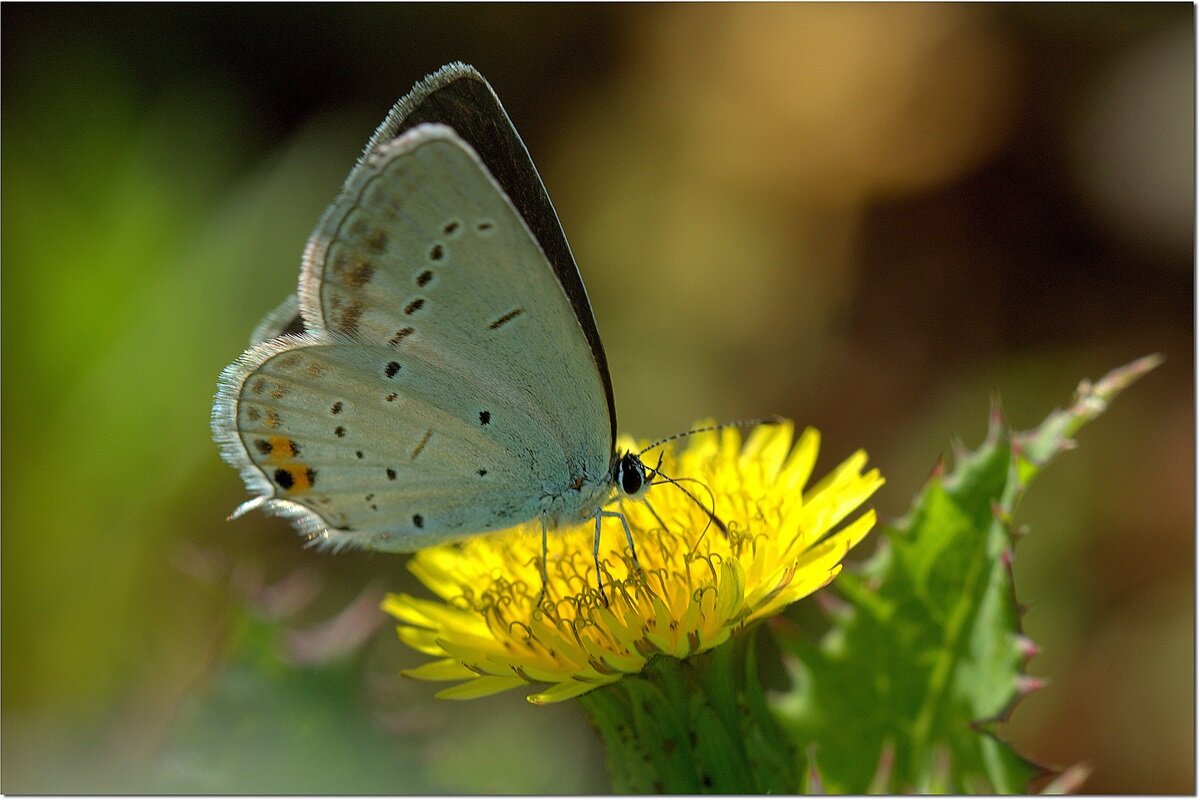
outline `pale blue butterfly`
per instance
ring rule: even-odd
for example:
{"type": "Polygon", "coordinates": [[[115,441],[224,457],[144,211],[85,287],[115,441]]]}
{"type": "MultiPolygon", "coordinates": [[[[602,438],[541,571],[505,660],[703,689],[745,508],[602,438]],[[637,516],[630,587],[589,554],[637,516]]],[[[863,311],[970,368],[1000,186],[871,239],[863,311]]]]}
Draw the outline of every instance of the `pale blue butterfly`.
{"type": "Polygon", "coordinates": [[[606,358],[582,281],[543,183],[492,87],[471,67],[456,62],[432,74],[399,101],[371,139],[339,196],[321,219],[304,252],[299,291],[258,326],[251,347],[221,374],[211,422],[224,459],[237,468],[255,498],[239,506],[233,517],[257,507],[287,518],[317,543],[406,552],[535,519],[541,520],[544,579],[547,530],[595,519],[597,549],[603,517],[619,518],[636,562],[632,536],[623,514],[604,508],[613,497],[642,498],[650,483],[640,454],[615,451],[616,417],[606,358]]]}

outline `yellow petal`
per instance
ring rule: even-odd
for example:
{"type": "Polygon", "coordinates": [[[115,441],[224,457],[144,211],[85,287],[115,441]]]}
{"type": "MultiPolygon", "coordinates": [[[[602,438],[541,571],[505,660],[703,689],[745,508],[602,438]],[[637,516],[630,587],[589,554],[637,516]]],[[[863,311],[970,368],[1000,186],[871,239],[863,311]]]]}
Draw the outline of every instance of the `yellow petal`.
{"type": "MultiPolygon", "coordinates": [[[[591,522],[555,532],[547,564],[546,596],[554,604],[536,609],[541,582],[539,523],[528,524],[423,551],[414,556],[409,567],[442,601],[393,594],[383,605],[399,622],[402,641],[439,659],[407,673],[416,678],[465,681],[438,696],[465,700],[533,682],[545,682],[549,687],[528,697],[534,703],[558,702],[640,670],[656,653],[684,657],[716,647],[747,625],[824,586],[836,575],[847,552],[870,531],[876,516],[861,506],[883,481],[875,470],[864,473],[866,453],[855,453],[805,493],[819,449],[820,435],[809,427],[797,437],[791,423],[759,426],[744,439],[736,428],[708,431],[662,447],[662,472],[682,482],[652,491],[651,506],[624,502],[616,507],[624,513],[636,543],[642,575],[633,575],[623,529],[618,518],[604,518],[599,557],[604,567],[605,603],[596,589],[591,522]],[[726,526],[712,524],[709,508],[726,526]]],[[[639,450],[646,445],[621,436],[620,448],[639,450]]]]}
{"type": "Polygon", "coordinates": [[[453,659],[442,659],[413,668],[402,670],[401,674],[407,677],[422,680],[432,681],[463,680],[474,678],[478,674],[453,659]]]}
{"type": "Polygon", "coordinates": [[[443,635],[437,631],[401,625],[397,627],[397,633],[402,642],[422,653],[435,656],[443,656],[448,655],[438,642],[438,637],[443,635]]]}
{"type": "Polygon", "coordinates": [[[438,691],[435,696],[440,699],[467,700],[487,696],[511,689],[526,684],[521,678],[514,676],[485,676],[438,691]]]}
{"type": "Polygon", "coordinates": [[[598,684],[591,684],[579,682],[565,682],[558,684],[543,692],[532,694],[527,697],[528,702],[537,705],[544,705],[556,703],[576,697],[600,687],[598,684]]]}

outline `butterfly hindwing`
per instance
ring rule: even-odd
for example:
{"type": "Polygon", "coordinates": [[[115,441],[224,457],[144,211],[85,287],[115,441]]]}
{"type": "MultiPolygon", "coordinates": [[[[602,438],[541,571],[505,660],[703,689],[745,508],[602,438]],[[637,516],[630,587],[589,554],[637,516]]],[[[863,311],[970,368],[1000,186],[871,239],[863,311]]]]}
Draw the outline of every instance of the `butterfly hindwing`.
{"type": "Polygon", "coordinates": [[[251,348],[226,380],[236,381],[237,453],[244,456],[255,486],[271,499],[267,509],[300,519],[301,527],[310,532],[329,531],[331,544],[351,543],[383,550],[410,550],[481,530],[507,526],[536,513],[527,487],[533,478],[527,462],[512,457],[518,438],[534,423],[499,392],[486,387],[469,393],[453,391],[463,382],[463,364],[433,367],[415,354],[409,354],[402,368],[390,348],[365,346],[352,341],[328,342],[312,337],[289,337],[251,348]]]}

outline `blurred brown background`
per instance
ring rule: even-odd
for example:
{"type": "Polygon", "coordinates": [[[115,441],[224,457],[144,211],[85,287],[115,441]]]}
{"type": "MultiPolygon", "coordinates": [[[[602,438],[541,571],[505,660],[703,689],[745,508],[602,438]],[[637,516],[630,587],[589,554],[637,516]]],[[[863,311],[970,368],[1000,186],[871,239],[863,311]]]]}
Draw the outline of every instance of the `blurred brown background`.
{"type": "Polygon", "coordinates": [[[255,516],[223,522],[246,493],[209,438],[207,421],[217,373],[240,352],[256,321],[294,286],[303,242],[388,106],[424,74],[455,58],[475,64],[494,85],[542,171],[586,280],[611,363],[623,432],[648,437],[679,431],[696,419],[783,413],[823,431],[823,468],[863,446],[888,479],[875,507],[897,516],[955,435],[972,446],[982,439],[990,397],[997,391],[1013,426],[1026,429],[1069,400],[1076,382],[1153,351],[1167,362],[1126,394],[1034,486],[1018,517],[1032,530],[1017,549],[1016,582],[1028,632],[1044,649],[1029,669],[1051,683],[1016,708],[1006,732],[1025,754],[1055,765],[1092,764],[1086,792],[1194,792],[1194,8],[1190,5],[777,5],[3,6],[3,791],[8,792],[592,792],[606,789],[601,750],[575,707],[531,708],[518,693],[460,705],[431,699],[436,687],[397,679],[395,670],[418,662],[373,610],[381,591],[416,590],[398,556],[306,552],[284,521],[255,516]]]}

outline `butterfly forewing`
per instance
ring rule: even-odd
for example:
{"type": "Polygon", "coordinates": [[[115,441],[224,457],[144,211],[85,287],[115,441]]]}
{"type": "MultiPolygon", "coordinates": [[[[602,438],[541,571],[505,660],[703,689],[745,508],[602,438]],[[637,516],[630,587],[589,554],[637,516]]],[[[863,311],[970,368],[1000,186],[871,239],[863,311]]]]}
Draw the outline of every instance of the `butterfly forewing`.
{"type": "Polygon", "coordinates": [[[478,375],[478,383],[505,386],[559,443],[567,458],[582,454],[607,465],[611,455],[608,427],[602,380],[573,307],[522,219],[469,146],[447,127],[427,124],[380,148],[360,167],[309,242],[301,291],[304,314],[318,327],[370,343],[387,345],[401,354],[421,343],[432,359],[456,359],[478,375]]]}
{"type": "Polygon", "coordinates": [[[494,91],[484,78],[471,66],[456,62],[442,68],[417,84],[412,91],[398,102],[367,145],[365,158],[408,130],[423,123],[440,123],[452,128],[475,152],[517,210],[537,241],[570,301],[590,346],[603,383],[610,424],[610,447],[615,444],[616,423],[612,389],[604,349],[593,318],[586,290],[553,206],[526,148],[494,91]]]}
{"type": "Polygon", "coordinates": [[[278,306],[266,315],[253,330],[250,337],[251,346],[285,335],[298,335],[305,332],[305,327],[299,313],[299,306],[298,295],[293,293],[278,306]]]}

